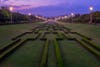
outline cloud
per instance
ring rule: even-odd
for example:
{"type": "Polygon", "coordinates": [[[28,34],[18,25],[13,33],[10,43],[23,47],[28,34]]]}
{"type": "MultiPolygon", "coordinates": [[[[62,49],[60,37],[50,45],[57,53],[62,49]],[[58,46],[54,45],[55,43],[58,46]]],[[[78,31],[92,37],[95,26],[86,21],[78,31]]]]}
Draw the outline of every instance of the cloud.
{"type": "Polygon", "coordinates": [[[100,9],[99,5],[100,7],[99,0],[3,0],[3,4],[6,5],[13,6],[15,10],[16,11],[20,11],[22,13],[26,13],[30,12],[36,14],[41,14],[46,16],[47,15],[51,16],[56,15],[66,14],[72,12],[78,13],[82,13],[89,12],[89,8],[88,10],[89,6],[91,6],[91,4],[94,8],[94,10],[100,10],[100,9]]]}
{"type": "Polygon", "coordinates": [[[65,0],[60,1],[62,0],[4,0],[2,1],[3,5],[6,5],[10,6],[8,5],[16,7],[15,8],[15,10],[19,10],[26,9],[39,7],[44,6],[52,6],[50,5],[54,6],[65,2],[65,0]],[[17,7],[14,6],[21,6],[16,8],[17,7]]]}

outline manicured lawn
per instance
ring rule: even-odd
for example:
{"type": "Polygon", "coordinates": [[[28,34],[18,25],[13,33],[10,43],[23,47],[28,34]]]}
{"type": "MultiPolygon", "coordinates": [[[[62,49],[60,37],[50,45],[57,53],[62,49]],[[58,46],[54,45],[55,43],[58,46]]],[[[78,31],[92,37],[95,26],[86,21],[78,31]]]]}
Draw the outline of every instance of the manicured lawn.
{"type": "Polygon", "coordinates": [[[99,60],[98,60],[90,53],[81,46],[79,46],[81,45],[74,41],[62,40],[64,41],[59,41],[62,52],[62,55],[66,65],[66,67],[98,67],[100,64],[99,65],[99,60]]]}
{"type": "Polygon", "coordinates": [[[32,66],[38,67],[40,62],[41,54],[41,52],[43,48],[44,42],[42,41],[37,40],[35,41],[31,41],[27,42],[24,44],[18,49],[16,50],[18,51],[16,51],[6,59],[0,64],[0,67],[34,67],[32,66]]]}
{"type": "MultiPolygon", "coordinates": [[[[60,24],[64,26],[65,27],[60,26],[57,26],[57,24],[52,24],[34,23],[36,24],[33,23],[29,24],[22,24],[10,25],[6,25],[0,26],[0,47],[4,46],[2,45],[6,45],[10,42],[13,41],[15,41],[11,39],[23,33],[29,32],[21,37],[16,38],[18,39],[22,39],[18,42],[17,41],[17,45],[21,46],[20,47],[5,59],[4,60],[0,62],[0,67],[40,67],[39,65],[43,66],[44,67],[62,67],[60,66],[67,67],[98,67],[100,66],[99,62],[99,58],[98,60],[95,55],[80,44],[74,40],[70,40],[74,37],[85,43],[86,46],[91,48],[95,51],[99,53],[100,42],[100,26],[95,25],[83,24],[70,24],[68,23],[60,24]],[[91,38],[92,38],[91,42],[95,43],[91,45],[90,45],[82,40],[82,38],[86,39],[86,38],[73,33],[69,32],[69,30],[65,28],[64,27],[70,28],[72,32],[79,32],[79,33],[91,38]],[[20,45],[20,41],[24,42],[22,41],[30,40],[23,44],[21,43],[20,45]],[[33,30],[32,29],[36,26],[40,26],[37,29],[33,30]],[[67,33],[62,30],[60,29],[66,29],[67,33]],[[39,39],[43,38],[46,40],[41,40],[39,39]],[[38,30],[38,32],[35,31],[38,30]],[[64,35],[65,33],[66,37],[64,35]],[[95,47],[96,44],[96,49],[95,47]],[[43,65],[42,63],[43,60],[43,65]],[[44,35],[45,33],[45,37],[44,35]]],[[[2,54],[4,53],[14,46],[16,46],[16,44],[11,44],[6,47],[0,49],[0,56],[4,55],[2,54]]],[[[90,44],[90,39],[89,42],[90,44]]],[[[100,54],[98,54],[98,55],[99,56],[100,54]]]]}
{"type": "Polygon", "coordinates": [[[73,31],[76,32],[80,32],[80,33],[89,37],[92,38],[95,43],[100,46],[100,25],[96,25],[82,24],[78,24],[66,23],[61,24],[64,25],[64,26],[69,28],[73,31]]]}
{"type": "Polygon", "coordinates": [[[33,27],[37,25],[31,24],[17,24],[15,25],[6,25],[0,26],[0,45],[3,45],[9,43],[10,40],[11,42],[11,38],[12,38],[20,34],[31,30],[32,28],[33,27]]]}

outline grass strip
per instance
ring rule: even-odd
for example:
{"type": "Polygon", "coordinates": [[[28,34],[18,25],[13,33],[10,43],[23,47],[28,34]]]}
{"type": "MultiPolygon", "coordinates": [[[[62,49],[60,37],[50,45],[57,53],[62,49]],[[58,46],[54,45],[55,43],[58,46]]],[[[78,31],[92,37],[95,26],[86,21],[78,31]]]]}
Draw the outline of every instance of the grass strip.
{"type": "Polygon", "coordinates": [[[61,52],[59,46],[59,45],[56,39],[54,39],[55,52],[56,53],[57,63],[58,67],[64,67],[63,58],[62,60],[61,52]]]}
{"type": "Polygon", "coordinates": [[[2,59],[10,53],[16,48],[26,42],[28,40],[21,40],[21,41],[17,43],[11,47],[7,50],[5,51],[1,54],[0,55],[0,61],[2,59]]]}
{"type": "Polygon", "coordinates": [[[40,67],[47,67],[47,62],[48,50],[49,40],[47,39],[45,43],[45,45],[43,51],[42,57],[41,60],[40,67]]]}
{"type": "Polygon", "coordinates": [[[98,46],[91,41],[85,38],[81,40],[83,40],[83,41],[94,48],[99,51],[100,51],[100,46],[98,46]]]}
{"type": "Polygon", "coordinates": [[[92,47],[88,45],[86,45],[88,44],[83,41],[78,39],[75,40],[79,43],[89,51],[93,54],[100,60],[100,52],[96,50],[92,47]]]}

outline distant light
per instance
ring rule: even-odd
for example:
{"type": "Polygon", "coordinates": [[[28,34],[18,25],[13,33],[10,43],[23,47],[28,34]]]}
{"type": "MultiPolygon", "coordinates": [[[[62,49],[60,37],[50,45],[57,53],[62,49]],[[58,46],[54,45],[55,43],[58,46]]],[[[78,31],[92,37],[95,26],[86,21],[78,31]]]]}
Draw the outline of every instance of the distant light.
{"type": "Polygon", "coordinates": [[[30,16],[33,14],[29,13],[27,14],[30,16]]]}
{"type": "Polygon", "coordinates": [[[64,16],[64,18],[68,18],[68,16],[64,16]]]}
{"type": "Polygon", "coordinates": [[[9,10],[12,11],[13,11],[14,8],[13,7],[9,7],[9,10]]]}
{"type": "Polygon", "coordinates": [[[74,16],[74,13],[71,13],[71,16],[74,16]]]}
{"type": "Polygon", "coordinates": [[[93,11],[93,7],[91,7],[93,6],[89,7],[90,11],[93,11]]]}

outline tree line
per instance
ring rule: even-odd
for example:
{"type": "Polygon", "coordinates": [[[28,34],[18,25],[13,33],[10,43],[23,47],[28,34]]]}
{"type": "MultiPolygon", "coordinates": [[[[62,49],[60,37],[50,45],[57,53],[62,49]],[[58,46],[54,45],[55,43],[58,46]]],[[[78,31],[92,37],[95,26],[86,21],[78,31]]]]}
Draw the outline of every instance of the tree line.
{"type": "MultiPolygon", "coordinates": [[[[68,18],[64,19],[61,19],[60,21],[73,23],[89,23],[90,21],[90,14],[85,14],[81,15],[79,14],[75,14],[75,16],[73,17],[68,18]]],[[[97,12],[93,12],[91,13],[92,17],[92,24],[96,24],[100,23],[100,11],[95,11],[97,12]]]]}
{"type": "Polygon", "coordinates": [[[0,24],[11,24],[15,23],[15,24],[18,23],[32,23],[33,22],[42,21],[42,20],[37,18],[33,15],[29,15],[31,16],[23,14],[22,14],[18,12],[11,12],[7,9],[9,8],[4,7],[1,7],[0,12],[0,24]],[[11,14],[12,16],[13,20],[12,18],[12,23],[11,22],[11,14]]]}

